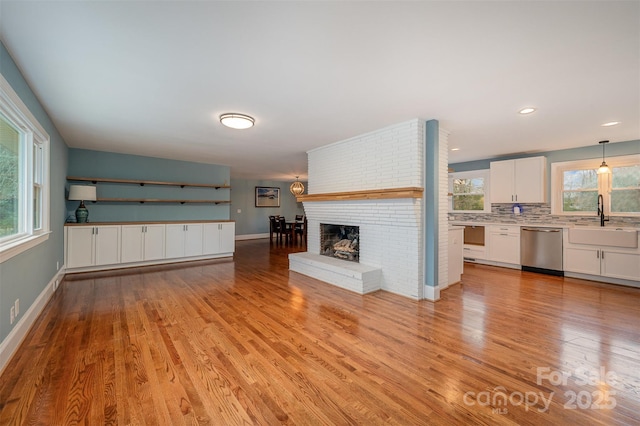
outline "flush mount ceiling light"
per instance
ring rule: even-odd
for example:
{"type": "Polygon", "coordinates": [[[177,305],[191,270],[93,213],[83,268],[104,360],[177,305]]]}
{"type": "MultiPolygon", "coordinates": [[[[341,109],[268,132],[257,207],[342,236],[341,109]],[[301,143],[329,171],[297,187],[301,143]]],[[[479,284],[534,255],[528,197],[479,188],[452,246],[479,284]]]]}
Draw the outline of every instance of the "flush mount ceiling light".
{"type": "Polygon", "coordinates": [[[526,114],[530,114],[536,111],[536,109],[532,107],[528,107],[521,109],[519,112],[519,114],[526,115],[526,114]]]}
{"type": "Polygon", "coordinates": [[[220,122],[224,125],[231,128],[236,129],[246,129],[251,127],[254,125],[255,119],[247,115],[236,113],[227,113],[220,116],[220,122]]]}
{"type": "Polygon", "coordinates": [[[605,145],[610,142],[607,140],[603,140],[598,143],[602,145],[603,151],[603,160],[597,172],[599,174],[606,174],[610,173],[610,170],[608,166],[605,161],[605,145]]]}
{"type": "Polygon", "coordinates": [[[304,185],[298,180],[299,176],[296,176],[296,181],[292,183],[290,187],[290,191],[293,195],[297,196],[302,194],[304,191],[304,185]]]}
{"type": "Polygon", "coordinates": [[[620,124],[620,122],[618,121],[610,121],[612,122],[607,122],[601,125],[603,127],[607,127],[614,126],[620,124]]]}
{"type": "Polygon", "coordinates": [[[461,149],[459,148],[451,148],[451,151],[458,151],[461,149]]]}

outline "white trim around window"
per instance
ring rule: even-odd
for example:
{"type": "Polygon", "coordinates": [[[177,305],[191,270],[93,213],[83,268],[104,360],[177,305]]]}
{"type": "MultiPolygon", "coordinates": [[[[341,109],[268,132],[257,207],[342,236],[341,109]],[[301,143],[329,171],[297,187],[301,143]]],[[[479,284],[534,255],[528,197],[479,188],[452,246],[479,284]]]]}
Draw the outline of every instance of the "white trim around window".
{"type": "MultiPolygon", "coordinates": [[[[592,159],[552,163],[551,168],[551,213],[554,215],[565,215],[584,216],[595,215],[597,211],[597,198],[594,200],[592,209],[584,211],[564,211],[563,198],[564,187],[563,176],[566,171],[588,170],[597,171],[601,161],[601,158],[592,159]]],[[[597,184],[594,188],[587,191],[603,195],[605,214],[613,216],[640,216],[640,212],[611,212],[611,203],[612,183],[611,174],[597,175],[597,184]]],[[[640,154],[635,155],[631,155],[611,157],[606,157],[606,162],[611,170],[622,167],[640,165],[640,154]]]]}
{"type": "Polygon", "coordinates": [[[49,152],[50,142],[50,137],[12,88],[0,73],[0,112],[8,123],[20,133],[19,154],[17,161],[20,165],[19,174],[19,193],[11,198],[18,206],[19,216],[17,228],[13,228],[14,232],[0,238],[0,263],[29,249],[47,240],[50,232],[50,156],[49,152]]]}
{"type": "Polygon", "coordinates": [[[449,173],[449,213],[491,213],[490,188],[490,169],[479,170],[449,173]],[[453,183],[455,179],[476,179],[478,178],[483,179],[483,192],[471,193],[468,195],[475,195],[482,194],[484,197],[484,208],[481,210],[453,210],[454,202],[454,185],[453,183]]]}

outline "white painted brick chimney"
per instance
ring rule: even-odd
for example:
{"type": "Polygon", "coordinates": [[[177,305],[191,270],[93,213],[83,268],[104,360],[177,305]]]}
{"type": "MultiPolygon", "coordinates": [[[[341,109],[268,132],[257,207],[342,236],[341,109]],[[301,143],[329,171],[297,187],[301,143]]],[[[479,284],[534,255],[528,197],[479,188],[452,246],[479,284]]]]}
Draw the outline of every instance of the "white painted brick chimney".
{"type": "MultiPolygon", "coordinates": [[[[423,198],[403,198],[399,199],[303,202],[308,222],[308,254],[320,254],[320,223],[360,226],[360,264],[381,269],[379,288],[388,291],[416,299],[424,298],[423,198]]],[[[316,149],[308,152],[309,171],[308,192],[312,194],[424,186],[425,142],[425,120],[415,119],[316,149]]],[[[446,161],[446,133],[440,132],[440,143],[446,161]]],[[[303,273],[322,279],[323,273],[312,274],[305,268],[303,273]]],[[[446,278],[446,270],[440,272],[446,278]]],[[[446,170],[444,180],[446,186],[446,170]]],[[[446,252],[444,262],[446,268],[446,252]]],[[[332,284],[340,285],[339,281],[332,284]]]]}

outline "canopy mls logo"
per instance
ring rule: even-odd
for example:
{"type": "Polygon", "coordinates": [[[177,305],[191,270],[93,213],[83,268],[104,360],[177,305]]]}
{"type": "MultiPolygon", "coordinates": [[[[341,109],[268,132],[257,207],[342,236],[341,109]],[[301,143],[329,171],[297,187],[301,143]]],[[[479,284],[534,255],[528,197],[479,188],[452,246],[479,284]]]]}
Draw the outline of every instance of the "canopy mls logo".
{"type": "MultiPolygon", "coordinates": [[[[611,388],[618,383],[617,374],[612,371],[606,371],[606,367],[600,367],[600,370],[593,370],[585,368],[579,368],[572,372],[553,370],[548,367],[538,367],[536,385],[542,385],[546,382],[554,386],[567,386],[570,378],[575,385],[582,387],[587,386],[597,387],[595,391],[583,390],[578,391],[570,390],[563,392],[565,401],[563,409],[612,409],[616,407],[615,390],[602,388],[611,388]]],[[[497,386],[490,390],[479,392],[468,391],[463,396],[464,405],[471,406],[477,405],[491,408],[494,414],[507,414],[509,406],[524,406],[525,411],[536,410],[541,413],[548,412],[551,403],[556,393],[552,392],[547,395],[541,391],[530,391],[522,392],[518,391],[508,392],[504,386],[497,386]]]]}

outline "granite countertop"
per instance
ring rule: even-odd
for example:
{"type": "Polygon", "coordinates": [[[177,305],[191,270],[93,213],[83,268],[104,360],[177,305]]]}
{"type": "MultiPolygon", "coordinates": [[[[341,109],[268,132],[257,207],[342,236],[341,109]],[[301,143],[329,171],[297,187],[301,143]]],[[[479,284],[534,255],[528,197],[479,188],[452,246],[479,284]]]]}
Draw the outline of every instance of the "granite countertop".
{"type": "MultiPolygon", "coordinates": [[[[516,226],[520,227],[524,226],[529,227],[536,227],[559,228],[567,229],[572,228],[602,228],[598,225],[583,225],[572,223],[534,223],[520,222],[516,223],[498,222],[470,221],[449,221],[449,226],[463,226],[467,225],[484,226],[516,226]]],[[[603,229],[635,230],[640,232],[640,227],[626,226],[618,226],[606,224],[603,229]]]]}

